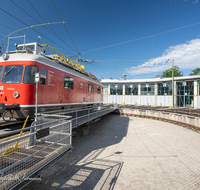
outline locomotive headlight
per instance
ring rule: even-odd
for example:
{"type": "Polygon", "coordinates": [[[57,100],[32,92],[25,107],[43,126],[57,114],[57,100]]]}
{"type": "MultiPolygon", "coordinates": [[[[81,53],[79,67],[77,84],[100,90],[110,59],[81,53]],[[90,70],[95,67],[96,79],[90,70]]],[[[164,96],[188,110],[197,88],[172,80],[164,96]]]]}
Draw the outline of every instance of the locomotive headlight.
{"type": "Polygon", "coordinates": [[[13,95],[16,99],[17,98],[19,97],[19,93],[18,92],[14,92],[13,95]]]}

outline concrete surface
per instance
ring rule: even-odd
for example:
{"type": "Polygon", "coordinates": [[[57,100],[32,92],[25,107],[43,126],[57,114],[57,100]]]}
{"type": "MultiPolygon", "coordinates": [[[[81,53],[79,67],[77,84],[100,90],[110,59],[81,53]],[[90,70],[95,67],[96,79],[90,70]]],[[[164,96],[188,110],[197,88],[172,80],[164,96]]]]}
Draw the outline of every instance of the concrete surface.
{"type": "Polygon", "coordinates": [[[188,114],[182,114],[170,112],[161,111],[153,110],[141,110],[137,109],[121,108],[120,111],[122,113],[129,114],[133,114],[145,116],[150,116],[162,118],[168,119],[176,121],[185,123],[187,124],[196,126],[199,130],[200,128],[200,117],[195,117],[188,114]]]}
{"type": "Polygon", "coordinates": [[[144,190],[148,189],[157,190],[196,190],[200,188],[200,134],[186,128],[172,124],[160,121],[133,117],[127,117],[111,114],[104,117],[90,128],[89,136],[75,137],[73,141],[74,150],[69,155],[64,157],[42,174],[42,180],[30,183],[25,189],[75,189],[79,190],[102,189],[112,189],[119,190],[123,189],[138,190],[144,190]]]}

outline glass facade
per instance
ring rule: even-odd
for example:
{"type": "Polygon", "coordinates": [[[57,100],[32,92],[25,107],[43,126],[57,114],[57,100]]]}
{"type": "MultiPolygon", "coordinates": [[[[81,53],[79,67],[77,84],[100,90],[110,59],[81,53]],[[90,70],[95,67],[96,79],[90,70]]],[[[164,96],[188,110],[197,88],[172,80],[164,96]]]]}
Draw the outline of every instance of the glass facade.
{"type": "Polygon", "coordinates": [[[154,95],[154,84],[141,84],[141,95],[154,95]]]}
{"type": "Polygon", "coordinates": [[[110,84],[110,95],[114,95],[118,94],[119,95],[123,95],[123,84],[110,84]]]}
{"type": "MultiPolygon", "coordinates": [[[[120,83],[108,84],[104,84],[104,93],[105,97],[109,96],[108,95],[108,91],[105,91],[106,88],[107,90],[109,85],[110,87],[110,92],[109,94],[113,96],[109,98],[111,99],[105,99],[105,102],[116,102],[119,104],[123,103],[126,104],[131,104],[135,102],[139,105],[146,105],[150,104],[159,105],[162,103],[164,106],[168,106],[172,105],[172,81],[164,82],[160,80],[154,81],[150,83],[145,83],[141,81],[141,83],[138,81],[132,81],[134,82],[138,82],[137,84],[135,83],[131,83],[131,79],[130,81],[123,81],[123,83],[119,84],[120,83]],[[139,97],[139,93],[142,96],[144,97],[139,97]],[[123,93],[124,91],[124,96],[122,97],[123,93]],[[114,95],[122,95],[120,96],[116,96],[114,95]],[[157,96],[155,96],[155,91],[156,93],[157,96]],[[139,89],[139,85],[140,87],[140,92],[139,89]],[[124,86],[124,90],[123,92],[123,88],[124,86]]],[[[200,108],[200,77],[199,80],[191,78],[190,81],[186,78],[189,81],[184,81],[183,77],[181,81],[179,78],[179,81],[175,80],[174,83],[174,106],[181,107],[196,107],[200,108]],[[194,93],[194,92],[197,88],[197,94],[198,96],[195,100],[194,93]],[[194,85],[196,81],[197,81],[197,86],[194,86],[194,85]]]]}
{"type": "Polygon", "coordinates": [[[157,84],[158,88],[158,95],[172,95],[172,83],[159,83],[157,84]]]}
{"type": "Polygon", "coordinates": [[[177,101],[177,106],[180,107],[189,107],[191,105],[193,108],[194,94],[194,81],[180,81],[182,82],[178,82],[176,83],[177,93],[177,97],[176,95],[177,101]]]}
{"type": "Polygon", "coordinates": [[[177,95],[193,95],[193,92],[194,88],[193,90],[194,84],[194,82],[192,81],[181,81],[183,82],[178,82],[176,83],[177,89],[177,95]]]}
{"type": "Polygon", "coordinates": [[[125,95],[138,95],[138,84],[125,84],[125,95]]]}
{"type": "Polygon", "coordinates": [[[103,93],[103,94],[107,96],[108,94],[108,84],[103,84],[103,89],[102,87],[103,93]]]}
{"type": "Polygon", "coordinates": [[[197,95],[200,95],[200,80],[197,80],[197,95]]]}

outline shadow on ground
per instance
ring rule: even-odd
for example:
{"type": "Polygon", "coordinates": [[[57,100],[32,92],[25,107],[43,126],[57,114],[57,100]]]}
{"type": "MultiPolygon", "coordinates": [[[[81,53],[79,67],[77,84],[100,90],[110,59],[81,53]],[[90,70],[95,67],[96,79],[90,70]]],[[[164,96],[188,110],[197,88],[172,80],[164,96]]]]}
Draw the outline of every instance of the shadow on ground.
{"type": "MultiPolygon", "coordinates": [[[[89,135],[80,137],[73,137],[73,144],[74,150],[67,156],[62,157],[58,162],[48,169],[42,174],[42,180],[33,182],[28,185],[25,189],[88,189],[113,189],[121,170],[123,166],[123,162],[111,160],[108,155],[106,158],[103,154],[105,149],[109,146],[117,144],[127,135],[127,131],[129,122],[129,117],[122,117],[118,115],[110,114],[105,116],[99,121],[95,123],[91,124],[90,129],[89,135]]],[[[113,154],[120,154],[122,153],[117,151],[113,154]]]]}

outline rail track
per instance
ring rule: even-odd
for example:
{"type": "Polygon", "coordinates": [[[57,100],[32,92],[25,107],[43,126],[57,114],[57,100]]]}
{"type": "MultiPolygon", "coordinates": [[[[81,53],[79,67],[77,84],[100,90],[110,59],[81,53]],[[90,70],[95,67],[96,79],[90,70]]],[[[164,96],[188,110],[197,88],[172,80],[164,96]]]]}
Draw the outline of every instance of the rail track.
{"type": "Polygon", "coordinates": [[[199,133],[200,133],[200,110],[198,109],[182,108],[178,108],[158,107],[142,106],[126,105],[119,105],[118,108],[121,115],[132,116],[158,120],[167,122],[182,126],[194,130],[199,133]],[[136,113],[130,112],[132,111],[127,111],[127,109],[129,110],[140,111],[136,113]],[[150,112],[156,112],[160,113],[158,117],[156,114],[153,114],[150,112]],[[169,116],[174,115],[175,117],[172,117],[169,116]],[[198,122],[195,122],[195,120],[198,120],[198,122]],[[177,120],[176,116],[177,117],[179,117],[177,120]],[[167,117],[165,116],[168,115],[167,117]]]}
{"type": "MultiPolygon", "coordinates": [[[[0,135],[1,135],[5,134],[3,137],[1,137],[0,138],[0,143],[2,142],[2,138],[3,138],[3,141],[10,140],[8,139],[16,138],[19,134],[19,132],[17,132],[11,135],[6,135],[6,132],[7,133],[11,131],[18,130],[16,129],[21,129],[23,125],[24,121],[18,121],[14,119],[10,121],[6,121],[6,122],[2,120],[0,120],[0,135]]],[[[33,122],[33,120],[29,120],[26,125],[26,127],[30,127],[32,122],[33,122]]],[[[27,132],[22,133],[24,134],[27,132]]]]}
{"type": "Polygon", "coordinates": [[[187,108],[173,107],[175,108],[164,107],[158,106],[154,107],[148,106],[143,106],[127,105],[118,105],[118,107],[119,109],[124,108],[132,109],[147,110],[159,111],[172,113],[183,114],[184,114],[196,117],[200,117],[200,109],[187,108]]]}

